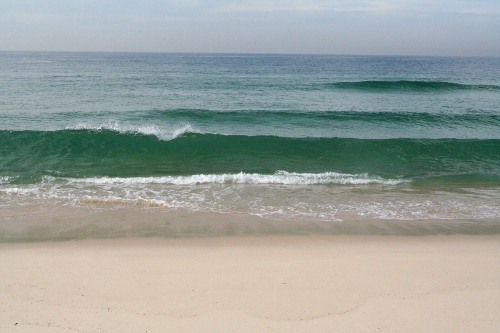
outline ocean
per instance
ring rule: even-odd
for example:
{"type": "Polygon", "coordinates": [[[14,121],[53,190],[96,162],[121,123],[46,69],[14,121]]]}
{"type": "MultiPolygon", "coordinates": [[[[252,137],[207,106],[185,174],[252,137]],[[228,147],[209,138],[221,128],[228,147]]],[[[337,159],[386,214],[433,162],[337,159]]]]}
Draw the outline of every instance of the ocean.
{"type": "Polygon", "coordinates": [[[0,241],[34,241],[110,237],[164,237],[275,234],[495,234],[500,232],[500,58],[309,55],[109,53],[0,52],[0,241]]]}

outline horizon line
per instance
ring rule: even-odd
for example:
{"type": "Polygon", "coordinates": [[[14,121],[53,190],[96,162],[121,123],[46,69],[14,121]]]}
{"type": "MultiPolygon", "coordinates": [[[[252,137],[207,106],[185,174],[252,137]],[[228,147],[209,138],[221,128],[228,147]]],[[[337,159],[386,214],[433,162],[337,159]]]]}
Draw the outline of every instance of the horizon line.
{"type": "Polygon", "coordinates": [[[104,53],[143,54],[157,54],[202,55],[202,54],[209,55],[240,55],[285,56],[348,56],[395,57],[432,57],[465,58],[500,58],[500,55],[495,56],[489,55],[452,55],[410,54],[378,54],[334,53],[290,53],[268,52],[211,52],[189,51],[99,51],[51,50],[0,50],[0,52],[41,53],[104,53]]]}

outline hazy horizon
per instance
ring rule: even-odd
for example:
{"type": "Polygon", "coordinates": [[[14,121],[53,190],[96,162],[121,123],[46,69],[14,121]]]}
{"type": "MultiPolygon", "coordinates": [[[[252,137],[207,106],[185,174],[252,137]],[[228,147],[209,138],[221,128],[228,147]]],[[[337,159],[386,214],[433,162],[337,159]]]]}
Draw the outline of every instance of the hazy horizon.
{"type": "Polygon", "coordinates": [[[457,1],[445,0],[437,1],[423,0],[401,3],[395,0],[349,1],[300,0],[240,1],[217,0],[208,2],[199,0],[180,1],[176,0],[134,0],[118,1],[76,0],[72,1],[52,0],[43,3],[33,0],[21,0],[14,2],[0,0],[0,50],[5,51],[182,53],[286,54],[376,55],[441,56],[465,56],[500,57],[500,3],[492,0],[470,1],[457,1]]]}
{"type": "Polygon", "coordinates": [[[336,56],[343,57],[341,56],[362,57],[419,57],[426,58],[424,57],[445,58],[500,58],[500,55],[496,56],[482,55],[433,55],[393,54],[352,54],[344,53],[346,54],[338,53],[287,53],[243,52],[201,52],[163,51],[85,51],[71,50],[67,51],[63,50],[0,50],[0,52],[21,53],[97,53],[95,54],[103,53],[107,53],[111,54],[115,53],[132,54],[151,54],[182,55],[232,55],[237,56],[241,55],[258,56],[260,55],[265,56],[336,56]]]}

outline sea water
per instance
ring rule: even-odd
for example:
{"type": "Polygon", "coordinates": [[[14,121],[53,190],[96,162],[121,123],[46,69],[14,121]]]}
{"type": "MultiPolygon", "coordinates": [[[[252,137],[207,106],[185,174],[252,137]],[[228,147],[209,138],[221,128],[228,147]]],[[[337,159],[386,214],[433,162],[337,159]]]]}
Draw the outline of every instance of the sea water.
{"type": "Polygon", "coordinates": [[[104,229],[96,220],[106,220],[106,237],[118,236],[211,234],[212,226],[222,220],[230,221],[220,230],[257,233],[272,229],[274,233],[354,232],[395,234],[408,232],[423,233],[498,233],[500,229],[500,58],[215,54],[89,53],[0,52],[0,240],[99,237],[104,229]],[[165,226],[166,221],[177,221],[175,228],[165,226]],[[146,234],[140,223],[149,228],[146,234]]]}

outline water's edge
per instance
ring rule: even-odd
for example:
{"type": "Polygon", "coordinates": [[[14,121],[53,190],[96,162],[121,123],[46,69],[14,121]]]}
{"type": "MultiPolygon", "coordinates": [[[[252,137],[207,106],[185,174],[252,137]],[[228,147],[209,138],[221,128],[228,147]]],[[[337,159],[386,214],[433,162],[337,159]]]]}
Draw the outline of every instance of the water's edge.
{"type": "Polygon", "coordinates": [[[316,221],[308,219],[291,219],[283,220],[236,214],[190,212],[181,210],[166,212],[159,209],[144,209],[132,207],[109,210],[100,210],[72,207],[60,207],[49,209],[49,207],[25,207],[0,210],[0,242],[9,243],[28,242],[63,241],[73,240],[142,237],[182,238],[189,237],[256,236],[289,235],[371,235],[404,236],[453,235],[500,235],[500,221],[493,219],[416,220],[358,219],[339,221],[316,221]]]}

